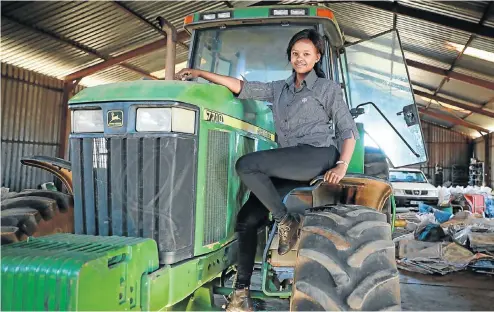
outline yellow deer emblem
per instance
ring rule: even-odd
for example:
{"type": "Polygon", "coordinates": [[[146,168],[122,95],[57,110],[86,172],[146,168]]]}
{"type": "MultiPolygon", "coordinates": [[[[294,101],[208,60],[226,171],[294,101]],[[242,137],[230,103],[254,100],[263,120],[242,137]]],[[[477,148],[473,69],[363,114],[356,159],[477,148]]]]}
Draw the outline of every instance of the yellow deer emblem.
{"type": "Polygon", "coordinates": [[[114,113],[116,112],[111,112],[111,117],[110,122],[116,122],[121,121],[121,119],[118,114],[114,113]]]}

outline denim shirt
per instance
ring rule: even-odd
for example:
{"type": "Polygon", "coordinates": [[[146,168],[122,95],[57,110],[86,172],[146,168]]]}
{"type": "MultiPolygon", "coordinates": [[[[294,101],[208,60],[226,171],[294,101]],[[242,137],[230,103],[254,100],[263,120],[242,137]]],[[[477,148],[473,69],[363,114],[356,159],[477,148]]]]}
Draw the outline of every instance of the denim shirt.
{"type": "Polygon", "coordinates": [[[281,148],[306,144],[318,147],[325,147],[334,146],[339,148],[343,140],[351,138],[359,139],[357,127],[343,98],[343,94],[339,84],[331,80],[318,77],[313,69],[301,84],[300,88],[295,88],[295,73],[286,80],[282,80],[265,83],[261,82],[245,82],[241,91],[238,96],[239,99],[252,99],[270,102],[273,113],[277,140],[281,148]]]}

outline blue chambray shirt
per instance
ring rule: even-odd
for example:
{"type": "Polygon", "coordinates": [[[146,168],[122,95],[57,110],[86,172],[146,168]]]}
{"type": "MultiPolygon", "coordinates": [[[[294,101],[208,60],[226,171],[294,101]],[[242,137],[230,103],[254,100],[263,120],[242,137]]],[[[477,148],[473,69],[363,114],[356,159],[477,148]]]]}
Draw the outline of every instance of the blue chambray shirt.
{"type": "Polygon", "coordinates": [[[245,82],[241,91],[238,96],[239,99],[252,99],[270,102],[273,113],[276,133],[280,147],[287,147],[306,144],[318,147],[325,147],[334,146],[340,149],[341,141],[351,138],[359,139],[357,127],[343,98],[343,94],[339,84],[331,80],[318,77],[313,69],[301,84],[300,88],[295,88],[295,73],[287,79],[265,83],[261,82],[245,82]]]}

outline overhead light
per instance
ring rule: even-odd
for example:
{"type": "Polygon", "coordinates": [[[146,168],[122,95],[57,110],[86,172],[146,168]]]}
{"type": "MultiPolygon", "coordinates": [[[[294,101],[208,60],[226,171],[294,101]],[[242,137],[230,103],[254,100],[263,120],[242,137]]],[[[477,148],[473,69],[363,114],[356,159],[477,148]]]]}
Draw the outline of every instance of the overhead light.
{"type": "Polygon", "coordinates": [[[290,11],[290,15],[299,16],[303,16],[307,14],[306,11],[306,9],[291,9],[290,11]]]}
{"type": "Polygon", "coordinates": [[[203,20],[214,20],[216,18],[216,14],[212,13],[214,14],[205,14],[202,16],[203,20]]]}
{"type": "MultiPolygon", "coordinates": [[[[494,62],[494,53],[483,50],[478,49],[471,47],[467,47],[464,52],[465,55],[467,55],[484,60],[491,62],[494,62]]],[[[463,51],[465,45],[453,43],[451,42],[447,42],[447,45],[459,52],[463,51]]]]}
{"type": "Polygon", "coordinates": [[[289,10],[287,9],[273,9],[272,14],[272,15],[277,16],[288,16],[289,14],[289,10]]]}
{"type": "Polygon", "coordinates": [[[222,12],[217,14],[218,18],[229,18],[231,17],[231,13],[229,12],[222,12]]]}

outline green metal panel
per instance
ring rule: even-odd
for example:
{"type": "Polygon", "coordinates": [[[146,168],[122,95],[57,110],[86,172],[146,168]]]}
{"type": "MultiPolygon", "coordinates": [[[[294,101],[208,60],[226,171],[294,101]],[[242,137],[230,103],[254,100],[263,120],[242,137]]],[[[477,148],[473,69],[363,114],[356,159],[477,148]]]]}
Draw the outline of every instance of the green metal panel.
{"type": "Polygon", "coordinates": [[[269,15],[269,7],[255,7],[251,8],[243,8],[235,9],[233,12],[233,17],[236,18],[251,18],[268,17],[269,15]]]}
{"type": "Polygon", "coordinates": [[[2,310],[27,310],[31,311],[48,310],[66,311],[83,310],[99,311],[104,310],[120,311],[125,310],[160,310],[171,307],[187,298],[203,285],[217,277],[235,261],[236,243],[230,244],[212,253],[173,265],[169,265],[159,268],[156,243],[152,239],[130,238],[113,236],[109,237],[66,234],[57,234],[39,238],[31,238],[27,241],[2,247],[2,273],[1,306],[2,310]]]}
{"type": "Polygon", "coordinates": [[[363,124],[357,122],[357,130],[358,128],[360,138],[356,142],[355,148],[350,162],[347,171],[349,173],[355,173],[364,174],[364,165],[365,149],[364,134],[365,136],[364,128],[363,124]]]}
{"type": "Polygon", "coordinates": [[[277,289],[275,284],[271,282],[272,278],[272,275],[271,266],[268,262],[264,262],[262,265],[262,281],[261,279],[262,289],[263,293],[267,296],[270,297],[289,298],[291,295],[291,285],[289,286],[287,290],[281,291],[277,289]]]}
{"type": "Polygon", "coordinates": [[[149,239],[118,237],[101,237],[65,234],[58,234],[37,238],[31,238],[27,241],[1,247],[2,289],[2,310],[133,310],[140,309],[140,285],[142,275],[158,269],[158,258],[156,242],[149,239]]]}
{"type": "Polygon", "coordinates": [[[142,310],[160,310],[164,308],[167,310],[177,310],[176,305],[181,303],[203,285],[218,277],[222,271],[226,269],[233,264],[236,257],[237,245],[233,242],[214,252],[174,265],[168,265],[150,274],[144,275],[142,279],[142,303],[143,301],[142,310]]]}

